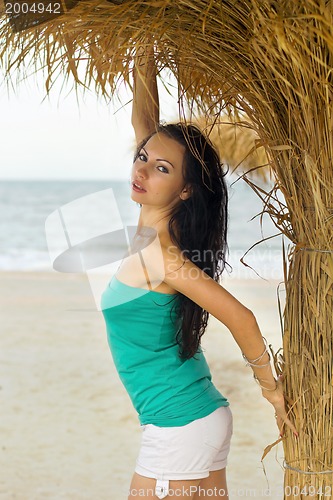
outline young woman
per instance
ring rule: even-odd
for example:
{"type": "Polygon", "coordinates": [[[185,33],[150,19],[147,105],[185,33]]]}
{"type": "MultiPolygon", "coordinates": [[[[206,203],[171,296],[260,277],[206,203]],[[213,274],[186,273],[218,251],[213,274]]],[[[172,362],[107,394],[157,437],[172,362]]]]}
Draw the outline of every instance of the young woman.
{"type": "Polygon", "coordinates": [[[218,156],[212,145],[196,127],[189,125],[159,125],[159,109],[153,48],[138,49],[135,63],[132,123],[138,145],[132,169],[132,199],[141,206],[137,230],[132,242],[130,255],[124,259],[102,297],[102,308],[106,323],[109,343],[116,367],[138,413],[142,431],[142,442],[128,498],[201,498],[207,490],[214,491],[217,498],[227,498],[226,465],[232,431],[232,417],[228,402],[212,383],[211,375],[200,346],[200,340],[206,328],[210,313],[227,326],[252,369],[264,396],[274,407],[280,433],[285,425],[296,431],[286,414],[281,381],[274,378],[267,349],[253,313],[217,283],[225,265],[227,222],[227,189],[218,156]]]}

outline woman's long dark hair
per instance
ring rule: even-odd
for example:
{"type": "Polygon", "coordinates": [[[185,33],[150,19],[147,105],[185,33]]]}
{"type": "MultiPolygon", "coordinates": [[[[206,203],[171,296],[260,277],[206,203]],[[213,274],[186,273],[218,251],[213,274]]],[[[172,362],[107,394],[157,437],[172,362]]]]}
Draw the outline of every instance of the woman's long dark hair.
{"type": "MultiPolygon", "coordinates": [[[[191,196],[176,206],[169,221],[169,233],[172,241],[182,252],[185,256],[217,282],[225,267],[227,253],[228,195],[224,172],[217,152],[211,143],[196,126],[182,123],[159,125],[157,132],[165,134],[185,147],[183,170],[184,183],[191,187],[191,196]]],[[[179,354],[183,359],[190,359],[197,353],[200,345],[200,340],[206,329],[209,317],[209,312],[203,309],[194,302],[184,295],[180,295],[180,314],[182,318],[182,324],[177,333],[176,340],[180,347],[179,354]]],[[[139,145],[137,154],[150,138],[152,134],[139,145]]]]}

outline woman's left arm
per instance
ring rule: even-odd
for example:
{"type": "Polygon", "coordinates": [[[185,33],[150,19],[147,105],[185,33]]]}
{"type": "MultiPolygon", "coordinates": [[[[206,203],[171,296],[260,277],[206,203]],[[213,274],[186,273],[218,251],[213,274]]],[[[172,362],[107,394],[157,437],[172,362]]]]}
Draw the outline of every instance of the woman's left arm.
{"type": "Polygon", "coordinates": [[[270,363],[270,357],[255,317],[253,313],[224,288],[189,260],[183,261],[181,254],[177,255],[177,261],[175,255],[166,250],[165,265],[166,272],[164,280],[168,285],[189,298],[224,324],[230,331],[245,357],[248,361],[261,388],[262,394],[274,407],[280,432],[285,424],[297,435],[297,431],[287,415],[286,411],[281,379],[275,380],[270,363]]]}

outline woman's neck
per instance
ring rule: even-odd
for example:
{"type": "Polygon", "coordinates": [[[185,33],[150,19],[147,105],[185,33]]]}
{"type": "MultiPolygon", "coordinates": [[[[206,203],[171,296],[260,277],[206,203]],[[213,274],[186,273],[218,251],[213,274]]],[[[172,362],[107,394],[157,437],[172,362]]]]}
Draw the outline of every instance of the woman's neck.
{"type": "Polygon", "coordinates": [[[165,209],[161,209],[154,207],[143,205],[141,208],[138,224],[138,231],[142,230],[142,228],[151,228],[155,230],[157,234],[164,233],[168,230],[168,225],[171,215],[170,210],[165,209]]]}

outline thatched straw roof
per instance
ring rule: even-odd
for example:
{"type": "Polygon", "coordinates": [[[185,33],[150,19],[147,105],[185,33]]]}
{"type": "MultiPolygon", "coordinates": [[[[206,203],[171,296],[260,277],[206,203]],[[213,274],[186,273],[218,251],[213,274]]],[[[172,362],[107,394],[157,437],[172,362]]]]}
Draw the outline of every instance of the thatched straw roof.
{"type": "Polygon", "coordinates": [[[327,0],[82,0],[64,14],[15,34],[3,13],[0,35],[6,42],[1,48],[0,59],[9,76],[17,67],[23,77],[39,66],[43,66],[46,88],[49,92],[56,78],[73,76],[77,85],[89,86],[94,83],[98,94],[113,95],[120,81],[131,82],[132,57],[136,43],[149,35],[155,39],[157,61],[160,68],[168,68],[178,77],[180,102],[183,97],[211,120],[218,120],[222,110],[245,112],[251,125],[258,135],[257,145],[265,146],[277,183],[264,205],[277,226],[295,245],[289,256],[289,268],[286,272],[287,305],[284,321],[284,352],[288,400],[301,435],[299,441],[287,438],[285,445],[288,479],[300,487],[311,484],[317,488],[332,485],[333,443],[331,428],[333,401],[332,393],[333,227],[333,111],[333,1],[327,0]],[[276,195],[278,188],[284,193],[286,206],[280,203],[276,195]]]}
{"type": "MultiPolygon", "coordinates": [[[[332,3],[314,0],[278,1],[247,0],[243,1],[185,0],[125,0],[121,3],[98,0],[83,0],[62,16],[18,33],[13,32],[10,22],[4,17],[0,31],[2,40],[7,40],[0,54],[2,63],[9,76],[16,67],[23,77],[41,65],[45,75],[46,90],[50,91],[56,78],[73,76],[77,85],[89,86],[94,83],[99,94],[111,94],[115,92],[120,81],[130,82],[132,56],[136,42],[143,39],[147,34],[153,36],[156,44],[158,66],[170,68],[179,80],[179,94],[190,101],[195,100],[199,107],[213,119],[227,106],[239,107],[246,112],[263,145],[274,147],[274,167],[281,177],[281,187],[286,195],[285,185],[295,179],[286,167],[292,150],[295,170],[298,157],[306,152],[308,165],[316,160],[319,146],[313,138],[317,137],[326,138],[331,145],[331,124],[321,110],[329,104],[332,81],[333,26],[332,3]]],[[[315,202],[310,193],[295,192],[295,188],[289,186],[292,192],[291,218],[300,204],[313,207],[315,202]]],[[[288,221],[283,227],[290,238],[295,240],[288,221]]],[[[304,225],[308,221],[297,216],[293,223],[304,225]]],[[[318,200],[317,208],[325,212],[324,206],[332,206],[318,200]]],[[[326,159],[322,153],[321,162],[326,159]]]]}
{"type": "MultiPolygon", "coordinates": [[[[232,4],[216,2],[127,1],[99,1],[93,0],[79,1],[67,0],[66,4],[70,9],[61,16],[52,17],[50,12],[37,13],[31,12],[4,17],[0,32],[6,43],[0,55],[3,66],[8,78],[18,70],[19,76],[15,73],[17,79],[24,78],[39,68],[44,72],[46,89],[50,91],[56,78],[66,79],[72,76],[76,85],[80,85],[84,88],[95,84],[97,93],[104,95],[114,95],[121,80],[131,82],[132,57],[136,43],[148,34],[153,37],[157,46],[157,59],[160,67],[170,68],[177,76],[179,83],[179,95],[187,99],[195,98],[196,102],[209,111],[209,132],[214,119],[222,108],[237,105],[239,89],[234,85],[235,76],[241,81],[241,74],[232,76],[236,69],[230,49],[231,34],[239,23],[239,13],[232,4]],[[228,54],[228,58],[223,56],[222,29],[228,42],[223,51],[228,54]],[[222,61],[224,65],[224,77],[225,86],[221,85],[221,65],[222,61]],[[227,25],[229,34],[224,30],[227,25]]],[[[268,163],[265,155],[261,150],[258,155],[253,149],[257,135],[249,130],[249,121],[241,127],[216,126],[212,131],[222,152],[222,156],[234,166],[245,158],[243,164],[251,168],[268,163]],[[224,148],[223,143],[231,143],[237,147],[228,148],[224,148]],[[221,144],[221,129],[225,138],[221,144]],[[229,135],[229,142],[226,136],[226,129],[229,135]]],[[[246,18],[251,10],[250,3],[244,11],[244,5],[240,10],[246,18]]],[[[248,22],[243,28],[243,32],[248,38],[250,26],[248,22]]],[[[268,176],[261,168],[257,173],[268,176]]],[[[50,4],[45,0],[45,8],[50,4]]]]}
{"type": "MultiPolygon", "coordinates": [[[[71,8],[64,14],[20,32],[13,31],[13,27],[20,27],[17,20],[4,15],[6,3],[2,9],[0,36],[5,42],[1,47],[0,60],[9,78],[16,68],[23,78],[39,67],[43,68],[46,88],[49,92],[55,79],[73,77],[76,85],[89,86],[95,84],[97,93],[112,96],[121,80],[130,81],[134,44],[148,34],[154,38],[157,48],[157,60],[160,67],[171,68],[179,82],[179,95],[194,100],[211,116],[217,116],[225,106],[236,106],[245,110],[253,126],[260,135],[264,144],[271,144],[276,129],[287,131],[288,106],[295,105],[297,109],[300,98],[309,101],[312,91],[325,92],[332,77],[330,73],[332,40],[332,3],[312,0],[278,1],[247,0],[243,1],[185,0],[92,0],[72,1],[63,5],[71,8]],[[322,53],[324,45],[330,49],[325,60],[322,53]],[[283,93],[285,97],[284,102],[279,98],[283,93]]],[[[35,23],[41,21],[44,15],[30,12],[30,16],[35,23]]],[[[286,145],[289,138],[285,135],[280,143],[286,145]]],[[[27,20],[28,14],[21,13],[20,17],[27,20]]]]}

